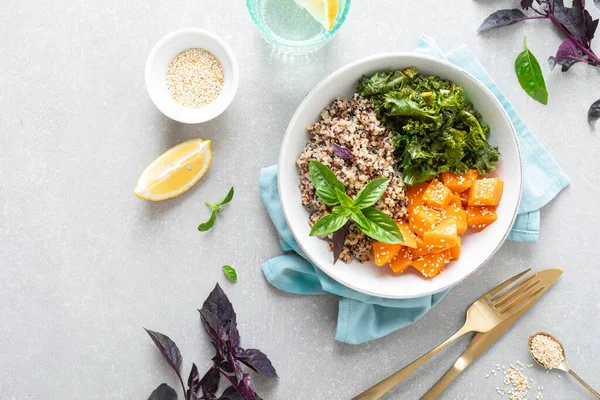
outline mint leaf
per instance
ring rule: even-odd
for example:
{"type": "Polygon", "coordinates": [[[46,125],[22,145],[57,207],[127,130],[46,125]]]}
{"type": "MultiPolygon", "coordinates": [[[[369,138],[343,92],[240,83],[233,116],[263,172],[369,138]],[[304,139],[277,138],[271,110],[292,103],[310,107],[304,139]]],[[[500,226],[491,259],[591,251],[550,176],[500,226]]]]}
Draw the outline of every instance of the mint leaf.
{"type": "Polygon", "coordinates": [[[203,223],[198,226],[198,231],[204,232],[207,231],[213,227],[216,220],[216,210],[213,209],[211,215],[207,221],[203,223]]]}
{"type": "Polygon", "coordinates": [[[232,199],[234,195],[234,189],[235,188],[231,187],[228,193],[225,198],[218,203],[218,205],[222,206],[223,205],[229,203],[232,199]]]}
{"type": "Polygon", "coordinates": [[[237,283],[237,275],[236,270],[232,267],[228,265],[224,265],[222,268],[222,269],[224,273],[231,282],[236,283],[237,283]]]}

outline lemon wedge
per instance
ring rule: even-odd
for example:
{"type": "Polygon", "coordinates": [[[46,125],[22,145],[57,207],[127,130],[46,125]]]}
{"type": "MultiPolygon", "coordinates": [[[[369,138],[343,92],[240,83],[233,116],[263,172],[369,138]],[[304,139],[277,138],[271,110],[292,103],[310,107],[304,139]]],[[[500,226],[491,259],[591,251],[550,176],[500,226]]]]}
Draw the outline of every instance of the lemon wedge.
{"type": "Polygon", "coordinates": [[[159,201],[175,197],[190,189],[206,172],[209,168],[212,160],[212,154],[209,140],[194,138],[181,143],[166,151],[151,163],[141,174],[137,182],[134,193],[137,197],[144,200],[159,201]]]}
{"type": "Polygon", "coordinates": [[[325,29],[330,30],[334,27],[335,20],[338,14],[339,8],[339,0],[294,0],[297,4],[307,10],[314,19],[323,25],[325,29]]]}

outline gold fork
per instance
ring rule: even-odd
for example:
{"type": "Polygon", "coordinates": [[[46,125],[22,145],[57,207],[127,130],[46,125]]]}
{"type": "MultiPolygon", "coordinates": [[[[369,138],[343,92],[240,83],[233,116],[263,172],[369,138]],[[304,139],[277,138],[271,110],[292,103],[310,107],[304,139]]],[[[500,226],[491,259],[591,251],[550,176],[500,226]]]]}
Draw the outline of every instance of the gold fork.
{"type": "Polygon", "coordinates": [[[517,313],[521,309],[535,301],[545,288],[542,282],[535,274],[520,281],[518,280],[531,270],[527,269],[500,284],[477,300],[467,311],[465,324],[453,335],[443,343],[395,373],[353,398],[353,400],[373,400],[378,399],[407,377],[432,357],[455,340],[470,332],[487,332],[517,313]]]}

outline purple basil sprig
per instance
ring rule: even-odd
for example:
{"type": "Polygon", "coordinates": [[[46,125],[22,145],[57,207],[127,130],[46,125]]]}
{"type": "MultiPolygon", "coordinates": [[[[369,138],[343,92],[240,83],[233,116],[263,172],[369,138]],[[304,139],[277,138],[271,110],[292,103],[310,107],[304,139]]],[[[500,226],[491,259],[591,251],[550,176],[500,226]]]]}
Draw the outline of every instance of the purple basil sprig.
{"type": "MultiPolygon", "coordinates": [[[[528,15],[517,9],[505,9],[496,11],[486,18],[479,28],[480,32],[514,24],[522,21],[536,19],[548,19],[567,37],[560,46],[555,56],[549,57],[548,61],[552,70],[557,64],[561,65],[561,69],[564,73],[573,65],[580,62],[596,67],[600,67],[600,60],[591,48],[591,43],[600,20],[594,20],[585,8],[585,0],[573,0],[572,8],[566,7],[563,0],[521,0],[521,7],[525,10],[531,10],[533,14],[528,15]]],[[[600,1],[593,1],[599,7],[600,1]]]]}
{"type": "MultiPolygon", "coordinates": [[[[261,400],[260,396],[255,392],[252,376],[244,371],[244,365],[266,377],[277,377],[276,371],[268,357],[258,349],[245,349],[240,346],[240,338],[237,326],[237,316],[230,301],[219,285],[217,284],[204,303],[200,311],[202,324],[216,352],[212,360],[213,364],[201,379],[197,367],[193,364],[185,387],[181,372],[182,356],[177,346],[167,335],[145,329],[167,362],[175,372],[181,384],[185,400],[261,400]],[[218,398],[216,395],[222,375],[230,384],[218,398]]],[[[153,391],[148,400],[176,400],[177,396],[175,390],[163,383],[153,391]]]]}
{"type": "Polygon", "coordinates": [[[336,144],[333,144],[333,150],[334,154],[345,160],[350,160],[354,158],[352,154],[347,148],[340,146],[336,144]]]}

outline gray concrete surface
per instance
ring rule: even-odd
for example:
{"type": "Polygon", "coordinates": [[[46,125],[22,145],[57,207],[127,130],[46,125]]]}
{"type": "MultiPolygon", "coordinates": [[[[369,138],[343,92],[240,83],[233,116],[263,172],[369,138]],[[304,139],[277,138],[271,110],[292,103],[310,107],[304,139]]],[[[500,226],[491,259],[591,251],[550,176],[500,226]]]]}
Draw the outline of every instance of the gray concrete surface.
{"type": "MultiPolygon", "coordinates": [[[[532,101],[519,87],[512,67],[526,34],[531,48],[541,61],[553,54],[562,39],[548,22],[534,21],[487,34],[476,34],[476,27],[493,9],[516,6],[518,1],[425,0],[416,2],[355,0],[347,21],[331,44],[312,57],[289,61],[275,56],[257,34],[242,1],[173,0],[168,2],[63,0],[50,2],[2,0],[0,7],[0,399],[145,399],[161,381],[177,387],[176,380],[142,329],[142,325],[168,334],[181,346],[186,373],[194,360],[203,371],[212,355],[196,310],[217,281],[223,286],[237,309],[243,343],[268,353],[282,378],[278,380],[257,380],[258,391],[266,399],[347,399],[448,337],[462,322],[466,307],[489,287],[524,268],[563,267],[566,273],[551,291],[443,395],[448,399],[494,399],[501,378],[485,378],[491,365],[528,361],[526,339],[532,331],[549,330],[563,340],[573,367],[593,385],[600,388],[600,323],[600,272],[598,263],[600,138],[586,123],[587,107],[600,96],[600,71],[580,64],[566,74],[544,68],[550,94],[548,107],[532,101]],[[374,342],[355,347],[333,341],[337,304],[333,296],[293,296],[269,287],[260,270],[261,262],[280,253],[275,232],[259,200],[258,169],[275,163],[286,124],[304,95],[327,74],[357,58],[384,51],[413,50],[420,34],[433,35],[445,49],[465,43],[471,47],[571,179],[571,186],[542,211],[542,231],[538,245],[507,242],[493,260],[448,295],[444,301],[414,325],[374,342]],[[152,45],[165,34],[180,27],[202,27],[219,34],[231,45],[241,65],[241,81],[237,97],[225,115],[200,126],[185,126],[168,120],[154,107],[146,93],[143,80],[144,61],[152,45]],[[155,204],[139,201],[132,193],[139,172],[159,153],[180,141],[197,136],[213,140],[214,163],[199,185],[177,199],[155,204]],[[195,228],[209,213],[203,202],[220,198],[232,184],[237,194],[210,233],[200,234],[195,228]],[[224,263],[236,266],[241,280],[235,286],[226,281],[220,269],[224,263]]],[[[417,399],[454,361],[466,344],[465,339],[438,356],[386,398],[417,399]]],[[[586,399],[586,393],[570,378],[532,368],[526,372],[545,388],[544,399],[586,399]]],[[[600,15],[589,1],[592,14],[600,15]]]]}

